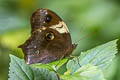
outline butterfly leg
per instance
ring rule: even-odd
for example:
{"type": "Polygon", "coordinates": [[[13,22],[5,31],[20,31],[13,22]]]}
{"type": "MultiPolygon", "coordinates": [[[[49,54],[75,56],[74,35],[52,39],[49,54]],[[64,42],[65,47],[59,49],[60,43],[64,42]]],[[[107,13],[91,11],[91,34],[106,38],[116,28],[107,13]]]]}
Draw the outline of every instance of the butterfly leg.
{"type": "Polygon", "coordinates": [[[73,58],[73,61],[76,62],[77,60],[79,67],[81,67],[78,56],[74,56],[70,55],[70,58],[73,58]],[[76,60],[75,61],[75,59],[76,59],[76,60]]]}

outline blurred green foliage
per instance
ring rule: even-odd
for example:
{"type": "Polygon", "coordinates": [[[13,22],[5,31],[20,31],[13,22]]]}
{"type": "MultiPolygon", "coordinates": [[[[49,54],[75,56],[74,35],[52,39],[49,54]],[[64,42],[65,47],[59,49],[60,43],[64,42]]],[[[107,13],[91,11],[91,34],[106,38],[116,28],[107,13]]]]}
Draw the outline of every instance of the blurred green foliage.
{"type": "MultiPolygon", "coordinates": [[[[40,8],[48,8],[56,12],[65,22],[70,30],[73,42],[73,43],[81,39],[78,43],[79,43],[77,49],[73,52],[75,53],[72,54],[77,55],[81,52],[96,46],[97,45],[104,43],[117,38],[120,38],[120,1],[118,0],[68,0],[20,0],[0,0],[0,73],[0,80],[7,80],[8,78],[9,58],[8,54],[13,54],[21,58],[23,58],[23,54],[22,52],[17,46],[23,43],[29,37],[30,33],[30,23],[29,25],[31,15],[34,11],[40,8]]],[[[118,54],[116,59],[115,59],[111,68],[106,71],[106,77],[110,80],[119,80],[120,78],[120,67],[119,69],[120,63],[119,64],[120,58],[120,54],[118,54]]]]}

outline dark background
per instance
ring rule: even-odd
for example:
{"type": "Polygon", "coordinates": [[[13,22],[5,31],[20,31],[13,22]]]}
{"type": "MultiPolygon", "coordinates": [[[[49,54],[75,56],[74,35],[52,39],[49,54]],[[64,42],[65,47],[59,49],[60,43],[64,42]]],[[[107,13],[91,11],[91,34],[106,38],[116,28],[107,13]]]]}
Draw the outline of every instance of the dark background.
{"type": "MultiPolygon", "coordinates": [[[[67,25],[70,30],[72,38],[73,43],[79,40],[80,39],[77,49],[76,49],[73,54],[77,56],[80,52],[85,51],[94,47],[98,45],[102,44],[120,37],[120,1],[118,0],[0,0],[0,80],[7,80],[8,78],[9,62],[10,62],[9,58],[9,54],[13,54],[23,59],[23,55],[22,50],[16,47],[23,43],[24,43],[25,39],[26,41],[30,35],[30,18],[33,12],[38,9],[41,8],[48,8],[56,12],[64,21],[67,25]]],[[[105,77],[109,80],[120,80],[120,55],[118,54],[117,53],[116,57],[113,62],[109,69],[105,71],[105,77]]]]}

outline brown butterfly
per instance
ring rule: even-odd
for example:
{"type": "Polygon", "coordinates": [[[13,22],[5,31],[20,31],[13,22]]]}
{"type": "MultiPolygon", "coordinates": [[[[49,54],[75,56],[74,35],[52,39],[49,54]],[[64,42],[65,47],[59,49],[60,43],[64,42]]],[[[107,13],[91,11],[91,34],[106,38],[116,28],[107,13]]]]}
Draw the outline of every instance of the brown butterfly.
{"type": "Polygon", "coordinates": [[[59,60],[70,55],[76,47],[77,46],[76,44],[72,44],[70,33],[66,25],[58,15],[52,11],[48,9],[40,9],[33,13],[33,14],[30,21],[31,25],[31,35],[29,39],[23,44],[18,47],[21,48],[22,48],[24,54],[24,58],[27,64],[40,63],[47,63],[57,60],[59,60]]]}

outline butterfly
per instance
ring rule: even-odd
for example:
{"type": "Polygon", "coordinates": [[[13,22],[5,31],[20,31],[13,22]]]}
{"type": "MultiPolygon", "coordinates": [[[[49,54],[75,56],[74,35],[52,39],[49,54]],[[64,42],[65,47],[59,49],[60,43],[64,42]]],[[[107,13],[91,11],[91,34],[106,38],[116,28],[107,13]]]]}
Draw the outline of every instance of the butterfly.
{"type": "Polygon", "coordinates": [[[31,30],[31,35],[28,40],[26,40],[24,44],[20,45],[19,48],[21,48],[24,54],[24,58],[27,64],[42,63],[47,64],[45,63],[49,63],[53,61],[63,59],[61,58],[67,57],[72,54],[73,50],[76,48],[77,44],[72,44],[71,36],[68,28],[61,18],[54,12],[48,9],[40,8],[42,9],[39,9],[33,13],[31,19],[30,18],[31,30]]]}

